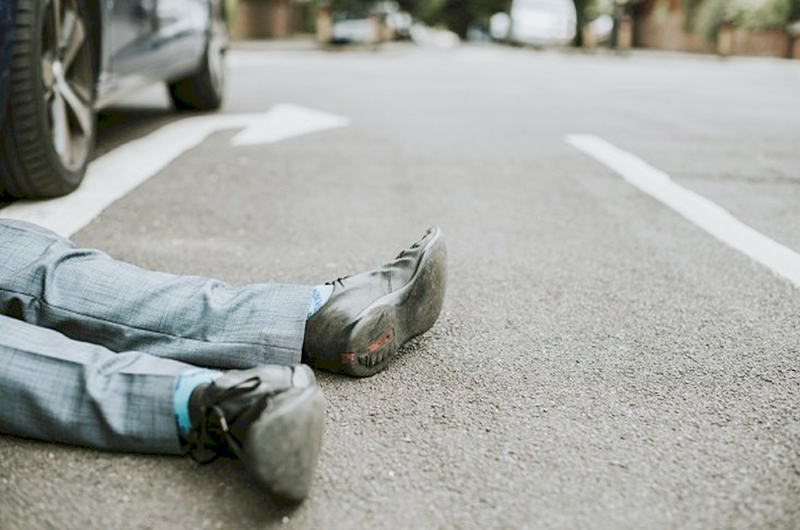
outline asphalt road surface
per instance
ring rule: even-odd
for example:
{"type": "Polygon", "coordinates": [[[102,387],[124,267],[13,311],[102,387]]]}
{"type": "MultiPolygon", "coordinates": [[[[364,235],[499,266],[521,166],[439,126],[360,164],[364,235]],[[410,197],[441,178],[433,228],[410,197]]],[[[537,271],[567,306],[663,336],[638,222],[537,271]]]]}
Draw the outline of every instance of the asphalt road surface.
{"type": "MultiPolygon", "coordinates": [[[[231,88],[224,113],[261,113],[285,103],[348,118],[349,125],[267,143],[232,146],[240,127],[214,131],[73,235],[77,242],[139,265],[175,273],[211,275],[235,284],[266,281],[317,283],[386,262],[433,224],[442,226],[450,248],[449,289],[443,313],[432,331],[409,344],[386,372],[362,381],[318,372],[329,406],[323,451],[310,499],[294,510],[273,506],[231,460],[200,466],[188,458],[114,454],[0,436],[0,528],[631,528],[799,528],[800,520],[800,287],[625,181],[617,171],[564,140],[569,134],[592,134],[669,175],[674,183],[713,202],[759,233],[797,254],[800,248],[800,62],[640,54],[628,56],[547,53],[499,47],[466,47],[445,51],[391,46],[379,51],[236,51],[231,58],[231,88]]],[[[184,117],[169,112],[162,92],[150,92],[101,116],[100,155],[184,117]]]]}

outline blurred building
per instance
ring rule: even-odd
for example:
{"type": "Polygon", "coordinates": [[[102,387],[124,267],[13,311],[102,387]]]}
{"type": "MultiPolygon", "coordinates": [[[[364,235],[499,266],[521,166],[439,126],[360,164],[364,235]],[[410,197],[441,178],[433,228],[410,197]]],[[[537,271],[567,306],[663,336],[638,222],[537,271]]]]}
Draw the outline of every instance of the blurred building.
{"type": "Polygon", "coordinates": [[[313,32],[314,10],[313,2],[306,0],[234,0],[231,27],[231,35],[233,39],[238,40],[285,38],[297,33],[313,32]]]}

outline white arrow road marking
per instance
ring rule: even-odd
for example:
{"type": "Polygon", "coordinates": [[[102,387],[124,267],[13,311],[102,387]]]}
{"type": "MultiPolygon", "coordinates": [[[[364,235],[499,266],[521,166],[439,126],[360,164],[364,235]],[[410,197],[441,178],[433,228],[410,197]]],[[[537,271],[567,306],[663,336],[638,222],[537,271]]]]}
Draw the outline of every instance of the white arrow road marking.
{"type": "Polygon", "coordinates": [[[273,108],[264,118],[252,124],[232,138],[231,143],[236,146],[272,143],[292,137],[323,130],[344,127],[350,124],[349,119],[319,111],[293,105],[281,104],[273,108]]]}
{"type": "Polygon", "coordinates": [[[566,142],[594,158],[618,173],[629,183],[672,209],[716,238],[772,270],[776,274],[785,278],[800,289],[800,255],[741,222],[720,206],[700,195],[677,184],[665,173],[649,165],[639,158],[609,143],[597,136],[573,134],[565,137],[566,142]]]}
{"type": "Polygon", "coordinates": [[[67,196],[45,201],[18,201],[0,210],[0,217],[29,221],[48,228],[67,238],[85,226],[110,205],[162,170],[179,156],[200,143],[215,131],[245,127],[244,131],[233,138],[232,142],[241,135],[246,135],[239,144],[273,143],[288,138],[350,124],[348,119],[292,105],[279,105],[266,113],[238,114],[221,114],[189,118],[171,123],[144,137],[131,141],[93,161],[88,168],[84,181],[78,190],[67,196]]]}

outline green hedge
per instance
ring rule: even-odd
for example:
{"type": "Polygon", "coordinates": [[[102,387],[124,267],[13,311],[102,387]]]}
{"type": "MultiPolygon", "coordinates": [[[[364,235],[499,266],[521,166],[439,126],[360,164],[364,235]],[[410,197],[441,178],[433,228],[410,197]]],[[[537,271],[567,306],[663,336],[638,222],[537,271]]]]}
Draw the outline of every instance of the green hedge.
{"type": "Polygon", "coordinates": [[[684,0],[684,11],[688,28],[710,40],[714,40],[719,29],[723,22],[729,22],[737,26],[756,31],[776,29],[782,29],[796,16],[800,13],[800,0],[684,0]]]}

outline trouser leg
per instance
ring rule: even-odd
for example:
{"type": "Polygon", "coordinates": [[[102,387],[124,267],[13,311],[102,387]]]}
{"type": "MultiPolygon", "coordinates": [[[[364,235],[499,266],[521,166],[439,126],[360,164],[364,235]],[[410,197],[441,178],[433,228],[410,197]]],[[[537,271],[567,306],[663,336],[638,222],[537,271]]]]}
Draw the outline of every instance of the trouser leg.
{"type": "Polygon", "coordinates": [[[55,331],[35,326],[0,315],[0,432],[44,440],[108,449],[139,452],[177,454],[181,452],[175,417],[173,401],[176,377],[193,366],[136,352],[114,353],[103,347],[72,340],[55,331]]]}
{"type": "Polygon", "coordinates": [[[198,365],[225,368],[246,368],[261,364],[295,364],[300,362],[306,317],[313,287],[281,284],[259,284],[235,288],[210,278],[180,276],[144,270],[112,259],[102,252],[77,248],[69,241],[41,227],[20,221],[0,220],[0,313],[40,326],[56,330],[73,339],[102,345],[113,351],[139,351],[198,365]]]}

